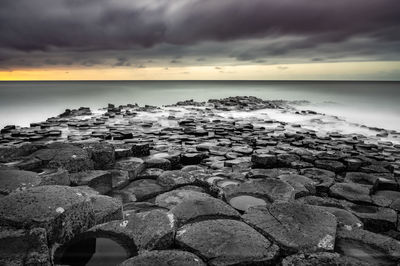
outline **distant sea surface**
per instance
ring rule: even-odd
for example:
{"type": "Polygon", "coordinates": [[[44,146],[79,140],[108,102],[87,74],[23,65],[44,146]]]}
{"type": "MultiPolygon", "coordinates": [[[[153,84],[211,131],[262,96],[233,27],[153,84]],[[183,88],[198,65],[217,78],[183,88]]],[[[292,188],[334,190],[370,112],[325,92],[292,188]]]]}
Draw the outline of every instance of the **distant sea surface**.
{"type": "Polygon", "coordinates": [[[324,113],[341,117],[348,121],[381,128],[400,131],[400,82],[312,81],[75,81],[65,81],[63,82],[0,82],[0,127],[10,124],[28,127],[31,122],[39,122],[61,113],[67,108],[71,109],[83,106],[95,109],[105,107],[109,102],[117,105],[132,103],[155,105],[159,106],[175,103],[182,100],[193,99],[197,101],[205,101],[212,98],[222,98],[232,96],[253,96],[273,100],[305,100],[311,102],[297,107],[301,109],[309,109],[324,113]]]}

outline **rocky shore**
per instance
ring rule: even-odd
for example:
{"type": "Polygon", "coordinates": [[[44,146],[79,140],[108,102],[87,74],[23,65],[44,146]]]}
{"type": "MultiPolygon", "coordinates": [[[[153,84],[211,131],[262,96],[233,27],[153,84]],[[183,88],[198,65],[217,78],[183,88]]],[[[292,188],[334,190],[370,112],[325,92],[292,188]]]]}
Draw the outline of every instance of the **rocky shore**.
{"type": "Polygon", "coordinates": [[[85,265],[99,255],[98,246],[102,243],[111,250],[115,243],[122,251],[109,260],[103,256],[103,261],[95,265],[330,265],[398,265],[400,261],[400,133],[348,123],[340,118],[295,108],[299,102],[269,101],[253,97],[232,97],[208,102],[182,101],[174,105],[161,107],[132,105],[116,106],[109,104],[107,108],[93,111],[85,107],[66,111],[58,116],[25,128],[7,126],[1,130],[0,141],[0,265],[85,265]]]}

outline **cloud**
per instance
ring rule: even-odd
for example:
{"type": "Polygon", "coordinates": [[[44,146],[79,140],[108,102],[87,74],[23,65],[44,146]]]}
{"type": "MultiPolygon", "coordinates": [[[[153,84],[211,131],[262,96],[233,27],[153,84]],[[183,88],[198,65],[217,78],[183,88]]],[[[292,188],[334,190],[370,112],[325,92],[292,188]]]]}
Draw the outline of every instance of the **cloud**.
{"type": "Polygon", "coordinates": [[[282,70],[286,70],[290,67],[284,66],[279,66],[277,67],[278,69],[284,71],[282,70]]]}
{"type": "Polygon", "coordinates": [[[168,62],[167,55],[177,56],[170,63],[182,57],[191,64],[202,63],[217,55],[219,61],[232,59],[242,62],[251,61],[256,62],[261,60],[270,62],[270,58],[287,58],[295,62],[306,57],[308,61],[325,60],[330,58],[367,57],[378,61],[383,58],[400,59],[400,0],[345,0],[327,1],[305,0],[217,0],[155,0],[141,1],[119,0],[0,0],[0,66],[44,66],[77,64],[87,66],[98,64],[107,64],[115,66],[129,66],[132,58],[149,58],[168,62]],[[193,57],[190,62],[186,57],[193,57]]]}

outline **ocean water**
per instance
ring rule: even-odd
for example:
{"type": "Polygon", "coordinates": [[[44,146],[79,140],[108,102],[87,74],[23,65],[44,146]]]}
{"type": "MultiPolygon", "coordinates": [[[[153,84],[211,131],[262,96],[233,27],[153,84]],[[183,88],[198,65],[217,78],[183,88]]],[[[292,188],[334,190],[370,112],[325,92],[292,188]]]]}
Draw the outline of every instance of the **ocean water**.
{"type": "Polygon", "coordinates": [[[155,105],[159,106],[176,103],[181,100],[193,99],[197,101],[205,101],[212,98],[219,98],[242,95],[253,96],[274,100],[306,100],[310,103],[295,106],[296,108],[313,110],[342,118],[349,122],[400,131],[400,82],[316,81],[88,81],[64,82],[0,82],[0,127],[10,124],[22,126],[28,126],[32,122],[44,121],[46,118],[60,114],[67,108],[75,108],[86,106],[95,109],[105,107],[109,102],[117,105],[132,103],[155,105]]]}

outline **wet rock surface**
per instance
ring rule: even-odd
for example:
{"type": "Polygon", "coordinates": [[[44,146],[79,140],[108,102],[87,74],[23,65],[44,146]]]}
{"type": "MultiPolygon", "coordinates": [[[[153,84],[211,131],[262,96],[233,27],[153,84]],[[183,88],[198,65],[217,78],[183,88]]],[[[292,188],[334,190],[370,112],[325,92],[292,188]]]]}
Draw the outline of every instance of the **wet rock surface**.
{"type": "Polygon", "coordinates": [[[243,264],[252,262],[257,263],[272,263],[277,256],[279,250],[278,247],[265,238],[254,229],[248,225],[240,221],[228,220],[210,220],[183,226],[178,230],[176,238],[177,244],[182,248],[190,250],[194,253],[205,259],[209,265],[228,265],[243,264]]]}
{"type": "Polygon", "coordinates": [[[93,255],[92,263],[108,265],[96,256],[96,247],[113,250],[119,244],[123,252],[118,263],[123,265],[395,265],[400,262],[398,217],[400,209],[400,133],[348,123],[339,118],[310,111],[299,111],[294,102],[268,101],[253,97],[231,97],[207,102],[183,101],[171,106],[156,107],[131,104],[118,106],[112,105],[97,111],[84,108],[69,111],[26,128],[11,125],[1,130],[0,138],[0,265],[49,265],[77,260],[76,265],[85,265],[93,255]],[[84,247],[83,261],[67,252],[84,247]]]}
{"type": "Polygon", "coordinates": [[[189,252],[176,250],[166,250],[164,251],[153,251],[144,253],[140,255],[127,260],[120,264],[120,266],[184,266],[188,265],[199,266],[205,266],[206,264],[197,256],[189,252]]]}
{"type": "Polygon", "coordinates": [[[321,210],[313,206],[296,203],[275,203],[268,207],[255,207],[251,208],[243,215],[243,219],[249,224],[258,229],[262,234],[278,243],[278,245],[289,252],[303,252],[330,251],[334,249],[337,221],[336,217],[330,213],[321,210]]]}

